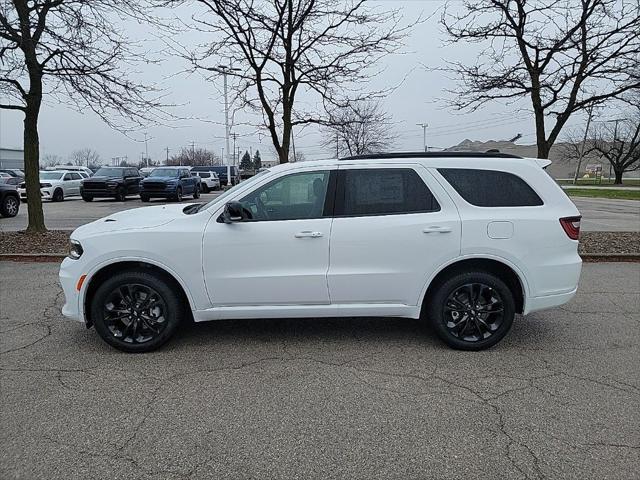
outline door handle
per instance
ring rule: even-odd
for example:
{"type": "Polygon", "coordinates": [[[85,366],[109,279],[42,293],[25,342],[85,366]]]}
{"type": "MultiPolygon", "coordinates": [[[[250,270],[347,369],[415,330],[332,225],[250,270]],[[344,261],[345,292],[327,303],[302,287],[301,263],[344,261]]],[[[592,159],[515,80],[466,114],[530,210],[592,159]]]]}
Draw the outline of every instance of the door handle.
{"type": "Polygon", "coordinates": [[[304,231],[294,234],[295,238],[319,238],[323,236],[323,232],[311,231],[304,231]]]}
{"type": "Polygon", "coordinates": [[[421,231],[426,234],[435,233],[449,233],[452,231],[451,227],[434,225],[426,227],[421,231]]]}

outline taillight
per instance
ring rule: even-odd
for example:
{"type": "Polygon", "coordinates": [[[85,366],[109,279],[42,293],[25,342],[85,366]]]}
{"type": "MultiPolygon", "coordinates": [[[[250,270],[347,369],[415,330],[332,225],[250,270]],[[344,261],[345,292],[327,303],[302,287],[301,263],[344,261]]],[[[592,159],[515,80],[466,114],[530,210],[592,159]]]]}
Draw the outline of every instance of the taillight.
{"type": "Polygon", "coordinates": [[[581,216],[574,216],[572,217],[565,217],[559,219],[562,226],[565,232],[570,239],[574,240],[578,240],[579,236],[580,228],[581,216]]]}

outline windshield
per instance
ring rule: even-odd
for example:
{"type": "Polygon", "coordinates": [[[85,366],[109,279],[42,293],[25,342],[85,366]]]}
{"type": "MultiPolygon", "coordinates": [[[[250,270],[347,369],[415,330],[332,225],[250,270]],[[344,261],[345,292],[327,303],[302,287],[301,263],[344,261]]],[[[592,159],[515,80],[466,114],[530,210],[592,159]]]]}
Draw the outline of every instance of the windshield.
{"type": "Polygon", "coordinates": [[[179,170],[175,169],[167,168],[155,168],[149,175],[149,177],[167,177],[178,178],[179,174],[179,170]]]}
{"type": "Polygon", "coordinates": [[[95,176],[119,177],[123,177],[123,171],[122,169],[114,168],[100,168],[95,174],[95,176]]]}
{"type": "Polygon", "coordinates": [[[230,195],[236,192],[238,189],[243,188],[253,183],[258,179],[265,174],[269,172],[269,170],[263,170],[252,177],[236,185],[223,193],[206,204],[200,204],[195,208],[184,213],[193,214],[208,208],[226,199],[230,195]]]}
{"type": "Polygon", "coordinates": [[[40,175],[40,179],[43,180],[57,180],[61,179],[64,174],[65,173],[57,172],[41,172],[40,175]]]}

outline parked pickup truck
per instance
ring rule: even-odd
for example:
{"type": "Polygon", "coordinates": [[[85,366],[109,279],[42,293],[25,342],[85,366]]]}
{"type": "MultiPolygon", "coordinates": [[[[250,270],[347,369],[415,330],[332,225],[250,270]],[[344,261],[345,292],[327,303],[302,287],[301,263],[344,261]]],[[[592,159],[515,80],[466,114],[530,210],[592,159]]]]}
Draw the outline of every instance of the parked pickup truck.
{"type": "Polygon", "coordinates": [[[166,198],[181,201],[184,195],[190,195],[195,199],[199,198],[200,194],[200,178],[192,176],[188,167],[160,167],[155,169],[145,178],[140,183],[140,197],[143,202],[147,202],[152,198],[166,198]]]}
{"type": "Polygon", "coordinates": [[[139,194],[139,184],[141,177],[137,168],[129,167],[102,167],[95,172],[94,176],[82,181],[80,192],[83,200],[89,202],[96,198],[112,197],[119,201],[125,201],[127,195],[135,194],[139,194]]]}

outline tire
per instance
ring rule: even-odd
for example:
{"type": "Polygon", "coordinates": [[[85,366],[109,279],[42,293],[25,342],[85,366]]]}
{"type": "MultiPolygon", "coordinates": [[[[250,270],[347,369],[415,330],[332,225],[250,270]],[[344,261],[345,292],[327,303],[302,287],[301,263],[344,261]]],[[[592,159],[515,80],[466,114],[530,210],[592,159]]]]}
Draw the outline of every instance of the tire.
{"type": "Polygon", "coordinates": [[[91,202],[93,201],[93,197],[91,196],[83,195],[82,198],[85,202],[91,202]]]}
{"type": "Polygon", "coordinates": [[[510,331],[515,315],[515,302],[513,293],[503,281],[492,274],[484,272],[469,272],[455,275],[445,281],[437,287],[431,298],[426,299],[426,316],[437,334],[445,343],[454,349],[476,351],[489,348],[498,343],[510,331]],[[468,301],[470,297],[476,300],[472,302],[468,301]]]}
{"type": "Polygon", "coordinates": [[[175,294],[177,286],[161,277],[147,272],[135,270],[123,272],[107,279],[97,289],[91,303],[91,314],[97,332],[106,343],[124,352],[135,353],[149,352],[158,349],[169,340],[184,317],[185,306],[179,296],[175,294]],[[156,305],[152,309],[144,306],[148,300],[156,305]],[[137,301],[131,302],[132,297],[137,301]]]}
{"type": "Polygon", "coordinates": [[[18,197],[7,193],[0,206],[0,214],[4,217],[10,218],[17,216],[18,212],[19,212],[20,200],[18,197]]]}
{"type": "Polygon", "coordinates": [[[148,195],[145,195],[141,194],[140,197],[141,201],[144,202],[149,202],[150,198],[148,195]]]}
{"type": "Polygon", "coordinates": [[[118,201],[122,202],[126,201],[126,192],[124,187],[119,187],[117,191],[115,199],[118,201]]]}
{"type": "Polygon", "coordinates": [[[181,202],[182,200],[182,188],[180,187],[178,187],[176,191],[175,198],[175,199],[177,202],[181,202]]]}
{"type": "Polygon", "coordinates": [[[194,200],[200,198],[200,191],[197,185],[194,190],[193,197],[194,200]]]}
{"type": "Polygon", "coordinates": [[[58,188],[56,189],[55,189],[53,194],[52,197],[52,201],[55,202],[60,202],[64,201],[64,193],[62,189],[58,188]]]}
{"type": "Polygon", "coordinates": [[[210,190],[207,184],[203,184],[202,187],[202,193],[207,194],[208,194],[210,190]]]}

